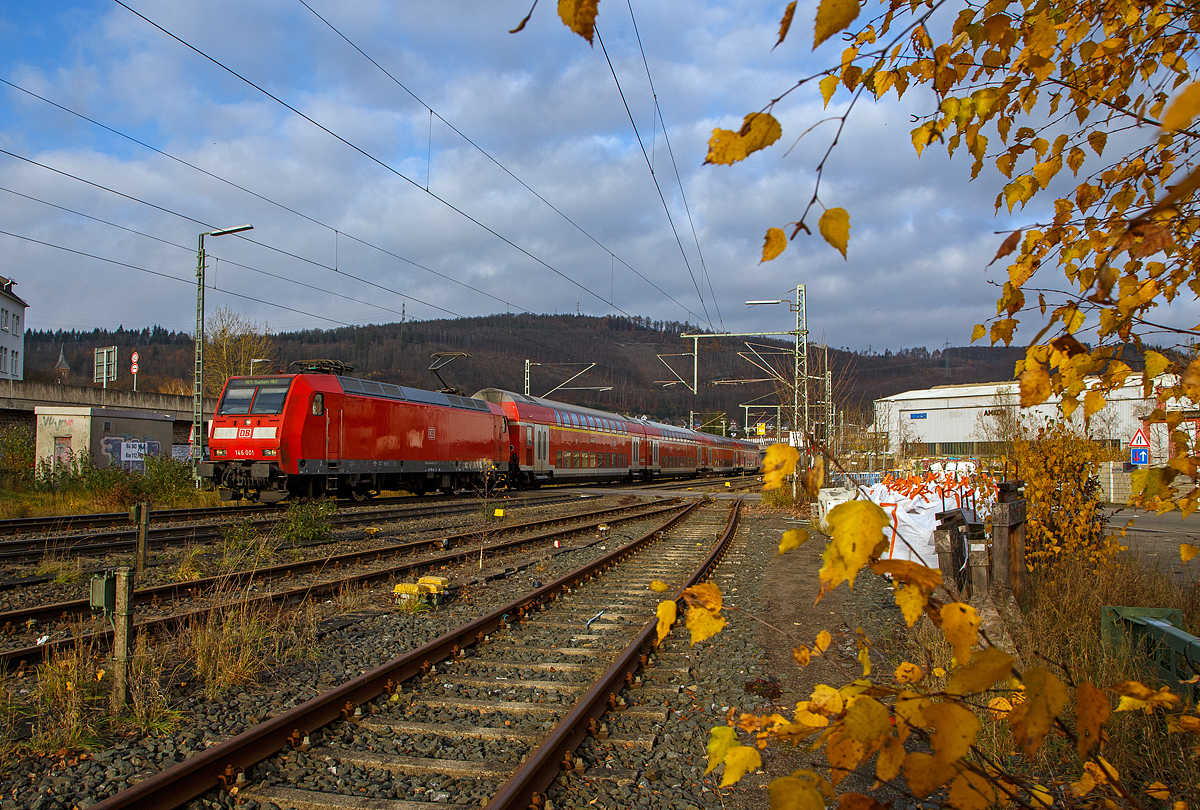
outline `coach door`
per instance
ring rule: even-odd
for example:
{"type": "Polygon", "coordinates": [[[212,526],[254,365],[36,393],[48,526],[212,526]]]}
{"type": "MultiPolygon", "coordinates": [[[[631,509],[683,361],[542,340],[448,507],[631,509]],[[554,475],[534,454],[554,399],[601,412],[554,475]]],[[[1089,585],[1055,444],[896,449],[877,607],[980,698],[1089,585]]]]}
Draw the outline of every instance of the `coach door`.
{"type": "Polygon", "coordinates": [[[342,432],[342,410],[325,409],[325,460],[327,466],[336,470],[340,455],[342,432]]]}
{"type": "Polygon", "coordinates": [[[545,471],[549,469],[549,428],[545,425],[536,425],[534,428],[534,444],[535,456],[534,469],[538,471],[545,471]]]}

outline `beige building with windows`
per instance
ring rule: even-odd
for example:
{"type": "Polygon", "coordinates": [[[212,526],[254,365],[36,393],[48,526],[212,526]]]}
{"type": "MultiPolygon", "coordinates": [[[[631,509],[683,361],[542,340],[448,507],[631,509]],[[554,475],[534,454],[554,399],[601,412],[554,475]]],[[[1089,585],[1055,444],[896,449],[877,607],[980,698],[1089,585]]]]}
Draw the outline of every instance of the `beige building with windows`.
{"type": "Polygon", "coordinates": [[[23,380],[23,370],[25,310],[29,306],[13,290],[16,282],[0,275],[0,379],[23,380]]]}

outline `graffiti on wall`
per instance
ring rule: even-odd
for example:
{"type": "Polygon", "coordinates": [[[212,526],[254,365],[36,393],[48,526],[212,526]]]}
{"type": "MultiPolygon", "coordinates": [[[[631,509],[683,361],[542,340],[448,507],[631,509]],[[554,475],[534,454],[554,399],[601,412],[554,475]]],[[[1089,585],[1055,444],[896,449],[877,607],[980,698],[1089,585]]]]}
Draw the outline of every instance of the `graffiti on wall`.
{"type": "Polygon", "coordinates": [[[161,443],[152,436],[137,436],[133,434],[103,436],[101,443],[101,453],[108,461],[108,466],[118,466],[131,471],[145,471],[145,457],[152,455],[159,455],[161,451],[161,443]]]}

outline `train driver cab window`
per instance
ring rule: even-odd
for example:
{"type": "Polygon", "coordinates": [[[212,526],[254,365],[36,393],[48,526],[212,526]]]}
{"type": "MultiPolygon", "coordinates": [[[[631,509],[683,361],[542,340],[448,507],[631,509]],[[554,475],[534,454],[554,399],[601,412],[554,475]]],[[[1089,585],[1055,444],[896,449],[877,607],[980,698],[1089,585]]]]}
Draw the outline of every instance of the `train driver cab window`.
{"type": "Polygon", "coordinates": [[[323,399],[323,394],[318,393],[313,396],[312,403],[312,414],[315,416],[320,416],[324,414],[323,399]]]}

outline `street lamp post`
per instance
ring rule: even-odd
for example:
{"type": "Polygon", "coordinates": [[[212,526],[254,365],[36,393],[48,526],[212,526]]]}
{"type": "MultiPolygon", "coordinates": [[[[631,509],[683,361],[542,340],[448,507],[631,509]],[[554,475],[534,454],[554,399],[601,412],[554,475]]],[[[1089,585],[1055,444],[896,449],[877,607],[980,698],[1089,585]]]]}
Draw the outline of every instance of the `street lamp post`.
{"type": "Polygon", "coordinates": [[[199,233],[197,269],[197,295],[195,343],[194,390],[193,394],[192,457],[193,476],[198,489],[201,483],[199,468],[202,460],[204,439],[203,422],[204,320],[205,312],[205,254],[204,241],[206,236],[222,236],[250,230],[254,226],[247,224],[245,225],[199,233]]]}

